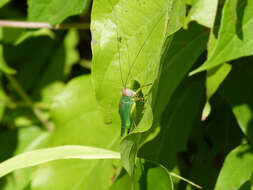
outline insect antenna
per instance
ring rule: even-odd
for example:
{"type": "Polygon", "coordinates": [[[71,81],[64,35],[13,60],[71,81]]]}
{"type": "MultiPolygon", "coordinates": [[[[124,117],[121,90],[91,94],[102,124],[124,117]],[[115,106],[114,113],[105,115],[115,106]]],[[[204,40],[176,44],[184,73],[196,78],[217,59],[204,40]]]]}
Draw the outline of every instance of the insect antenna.
{"type": "Polygon", "coordinates": [[[118,31],[116,28],[117,36],[117,45],[118,51],[119,57],[118,55],[119,59],[120,71],[120,73],[122,84],[124,84],[122,73],[122,67],[120,57],[120,47],[119,43],[121,42],[121,37],[119,37],[118,31]]]}
{"type": "Polygon", "coordinates": [[[134,65],[135,64],[138,57],[142,51],[146,43],[152,34],[154,30],[160,21],[161,19],[161,17],[160,17],[157,22],[152,29],[148,35],[145,39],[140,48],[134,59],[132,65],[131,63],[130,68],[128,72],[126,80],[124,85],[125,87],[128,81],[129,77],[129,76],[134,65]]]}

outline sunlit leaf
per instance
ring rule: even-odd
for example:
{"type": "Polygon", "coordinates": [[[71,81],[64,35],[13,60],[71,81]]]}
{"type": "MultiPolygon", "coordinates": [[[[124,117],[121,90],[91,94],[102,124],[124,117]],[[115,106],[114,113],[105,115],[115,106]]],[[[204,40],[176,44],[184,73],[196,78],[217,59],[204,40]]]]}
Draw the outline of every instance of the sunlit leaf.
{"type": "Polygon", "coordinates": [[[234,0],[227,0],[224,5],[222,17],[221,24],[216,45],[205,63],[191,73],[192,74],[217,66],[225,62],[236,59],[243,56],[248,56],[253,54],[253,42],[252,38],[253,22],[252,23],[253,17],[253,11],[252,13],[253,5],[253,1],[243,0],[237,2],[236,9],[235,11],[234,5],[235,7],[234,0]],[[231,19],[231,15],[237,15],[237,20],[231,19]]]}
{"type": "Polygon", "coordinates": [[[60,23],[68,17],[71,16],[80,14],[84,11],[88,11],[91,1],[89,0],[52,0],[48,1],[42,0],[28,0],[28,19],[31,21],[39,21],[48,22],[52,25],[55,25],[60,23]]]}
{"type": "Polygon", "coordinates": [[[252,166],[253,158],[253,152],[252,148],[248,145],[241,145],[230,152],[230,153],[227,157],[224,164],[223,165],[221,172],[218,178],[217,183],[214,190],[235,189],[247,189],[249,190],[251,186],[250,182],[253,169],[253,164],[252,166]]]}

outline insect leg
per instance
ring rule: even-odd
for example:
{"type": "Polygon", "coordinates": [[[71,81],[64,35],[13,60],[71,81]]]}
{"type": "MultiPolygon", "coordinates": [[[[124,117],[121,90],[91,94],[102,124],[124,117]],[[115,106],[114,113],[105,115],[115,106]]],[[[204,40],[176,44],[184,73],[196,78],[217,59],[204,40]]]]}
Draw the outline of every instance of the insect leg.
{"type": "Polygon", "coordinates": [[[151,83],[144,85],[139,88],[135,91],[137,95],[138,91],[139,92],[145,87],[152,85],[152,83],[151,83]]]}

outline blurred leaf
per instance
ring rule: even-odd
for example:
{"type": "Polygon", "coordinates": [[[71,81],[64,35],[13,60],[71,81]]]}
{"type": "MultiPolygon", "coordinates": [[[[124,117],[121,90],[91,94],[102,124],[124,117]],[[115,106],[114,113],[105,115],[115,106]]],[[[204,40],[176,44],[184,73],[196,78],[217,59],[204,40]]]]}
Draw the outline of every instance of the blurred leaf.
{"type": "Polygon", "coordinates": [[[117,177],[110,190],[128,190],[134,187],[135,190],[139,190],[143,189],[150,190],[156,189],[163,190],[173,190],[173,182],[170,175],[169,174],[164,168],[154,163],[147,161],[139,159],[138,159],[136,164],[136,168],[135,175],[132,179],[125,171],[126,170],[122,170],[118,177],[117,177]]]}
{"type": "Polygon", "coordinates": [[[0,177],[2,177],[7,174],[16,170],[41,164],[55,160],[62,159],[119,159],[120,157],[119,153],[111,151],[104,149],[85,146],[73,146],[68,145],[70,146],[58,146],[60,147],[42,149],[31,151],[20,154],[5,161],[0,164],[0,177]],[[29,158],[29,160],[26,159],[29,158]]]}
{"type": "Polygon", "coordinates": [[[42,102],[52,103],[53,99],[56,95],[57,94],[63,90],[64,86],[63,80],[65,80],[68,76],[71,70],[71,68],[74,64],[78,62],[80,58],[79,53],[77,47],[77,45],[79,41],[78,34],[76,30],[72,29],[73,30],[69,30],[64,39],[58,46],[60,46],[55,49],[55,53],[52,56],[49,61],[50,62],[46,69],[44,71],[33,92],[33,97],[41,97],[40,100],[44,101],[42,102]]]}
{"type": "Polygon", "coordinates": [[[64,68],[64,75],[67,76],[70,72],[72,66],[79,61],[80,57],[79,52],[77,48],[79,41],[78,31],[74,29],[70,29],[72,30],[69,30],[64,40],[64,44],[66,55],[66,64],[64,68]]]}
{"type": "MultiPolygon", "coordinates": [[[[30,127],[15,129],[16,130],[11,130],[1,133],[0,138],[0,147],[1,151],[0,158],[1,161],[5,160],[15,155],[28,151],[43,147],[47,140],[48,134],[48,133],[40,129],[36,126],[28,126],[30,127]]],[[[30,181],[32,177],[32,174],[33,168],[28,168],[30,169],[25,169],[16,171],[0,180],[0,189],[7,190],[11,189],[20,190],[24,188],[30,181]]]]}
{"type": "Polygon", "coordinates": [[[80,14],[89,10],[90,5],[91,1],[89,0],[52,0],[48,1],[42,0],[28,0],[28,20],[31,21],[48,22],[52,25],[55,25],[60,23],[64,21],[67,17],[80,14]]]}
{"type": "Polygon", "coordinates": [[[252,148],[248,145],[242,145],[237,148],[231,151],[227,157],[218,178],[215,188],[215,190],[234,189],[250,190],[250,180],[253,169],[253,152],[252,148]]]}
{"type": "Polygon", "coordinates": [[[2,82],[2,77],[0,73],[0,123],[2,122],[3,114],[5,109],[6,103],[6,96],[3,89],[2,82]]]}
{"type": "Polygon", "coordinates": [[[33,30],[28,30],[23,32],[15,42],[15,45],[17,45],[21,43],[27,39],[31,37],[46,36],[48,36],[53,39],[55,36],[54,32],[53,32],[50,30],[46,28],[41,28],[43,29],[33,30]]]}
{"type": "MultiPolygon", "coordinates": [[[[0,41],[0,71],[1,71],[7,74],[15,74],[16,71],[8,66],[6,63],[5,58],[4,60],[3,50],[3,46],[0,41]]],[[[2,34],[1,36],[0,34],[0,40],[4,39],[3,38],[2,34]]],[[[0,33],[2,32],[2,28],[0,28],[0,33]]]]}
{"type": "Polygon", "coordinates": [[[20,38],[20,37],[25,30],[26,29],[20,28],[10,28],[6,27],[4,28],[0,28],[1,31],[2,29],[2,41],[7,44],[11,44],[13,43],[20,38]]]}
{"type": "Polygon", "coordinates": [[[252,55],[253,53],[253,42],[252,38],[253,22],[252,23],[253,18],[253,14],[252,10],[253,8],[253,1],[243,0],[237,3],[236,13],[237,17],[237,21],[236,24],[232,18],[231,20],[231,14],[234,15],[234,0],[227,0],[224,5],[222,17],[221,24],[218,37],[218,40],[214,49],[210,55],[205,63],[195,70],[190,73],[192,74],[212,68],[221,64],[225,62],[245,56],[252,55]]]}
{"type": "MultiPolygon", "coordinates": [[[[83,76],[76,78],[69,83],[61,93],[57,95],[53,104],[51,115],[55,125],[55,129],[52,133],[49,145],[51,147],[62,145],[83,145],[115,150],[119,150],[119,127],[115,125],[105,125],[98,109],[91,85],[90,76],[83,76]]],[[[56,189],[67,190],[75,188],[77,190],[93,189],[96,190],[107,189],[111,183],[111,178],[119,161],[102,161],[92,160],[88,161],[74,160],[62,160],[40,166],[34,176],[34,178],[31,184],[31,189],[36,190],[41,190],[56,189]],[[97,182],[94,184],[94,179],[97,182]],[[104,175],[97,175],[101,173],[104,175]]]]}
{"type": "Polygon", "coordinates": [[[231,72],[220,87],[220,91],[232,108],[233,112],[240,127],[244,134],[248,137],[251,142],[253,142],[253,132],[252,128],[253,124],[252,122],[253,116],[253,98],[252,100],[253,89],[251,86],[251,82],[253,78],[252,74],[253,68],[250,63],[243,63],[241,64],[237,63],[239,64],[234,64],[231,72]]]}
{"type": "Polygon", "coordinates": [[[0,71],[1,71],[7,74],[15,74],[16,72],[16,71],[7,65],[4,59],[3,54],[3,47],[0,43],[0,71]]]}
{"type": "Polygon", "coordinates": [[[6,4],[12,0],[0,0],[0,9],[2,7],[6,4]]]}
{"type": "Polygon", "coordinates": [[[186,24],[187,25],[192,20],[194,20],[200,24],[209,28],[212,28],[214,24],[217,8],[218,4],[218,0],[198,0],[194,2],[190,11],[187,17],[186,24]]]}

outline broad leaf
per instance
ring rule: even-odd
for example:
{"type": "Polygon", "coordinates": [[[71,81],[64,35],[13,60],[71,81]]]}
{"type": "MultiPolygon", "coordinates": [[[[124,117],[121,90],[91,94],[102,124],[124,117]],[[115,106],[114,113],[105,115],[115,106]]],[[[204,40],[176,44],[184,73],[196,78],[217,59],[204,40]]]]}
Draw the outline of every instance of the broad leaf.
{"type": "MultiPolygon", "coordinates": [[[[0,137],[0,150],[1,148],[0,160],[3,161],[13,156],[29,151],[43,147],[46,144],[49,133],[46,132],[42,130],[37,126],[28,126],[30,127],[25,127],[9,131],[3,132],[1,132],[0,137]]],[[[32,177],[32,173],[34,170],[34,168],[25,168],[27,169],[17,170],[13,172],[14,173],[8,175],[3,178],[0,179],[0,186],[2,190],[17,189],[15,190],[23,189],[30,182],[32,177]]],[[[10,166],[11,167],[14,165],[10,166]]]]}
{"type": "MultiPolygon", "coordinates": [[[[96,96],[101,110],[104,115],[105,122],[110,123],[115,123],[120,126],[119,118],[117,110],[121,91],[123,86],[130,88],[132,83],[136,80],[140,85],[144,85],[154,81],[158,70],[161,51],[164,40],[167,34],[168,18],[177,12],[169,11],[171,9],[172,1],[151,1],[147,4],[146,1],[125,1],[121,0],[107,1],[96,0],[93,4],[92,16],[91,21],[93,58],[92,67],[92,77],[96,96]]],[[[127,171],[131,174],[133,173],[134,163],[135,157],[138,149],[145,141],[139,136],[141,132],[147,131],[152,126],[152,112],[149,104],[147,106],[143,118],[133,135],[128,137],[122,141],[121,146],[122,162],[127,171]]],[[[175,24],[175,29],[170,31],[176,31],[181,25],[175,24]]],[[[147,93],[149,89],[148,87],[142,92],[147,93]]],[[[178,19],[175,14],[173,19],[178,19]]]]}
{"type": "MultiPolygon", "coordinates": [[[[91,18],[92,44],[93,57],[92,64],[92,78],[95,89],[96,97],[104,115],[106,122],[111,122],[111,118],[112,112],[117,112],[118,104],[122,88],[125,84],[129,89],[134,80],[138,81],[140,85],[151,83],[154,79],[158,68],[161,50],[167,26],[164,25],[169,8],[170,2],[163,0],[157,0],[146,3],[146,1],[130,1],[118,0],[110,1],[94,0],[91,18]]],[[[145,91],[147,93],[148,86],[145,91]]]]}
{"type": "Polygon", "coordinates": [[[198,22],[200,24],[207,27],[212,28],[214,24],[217,8],[218,4],[218,0],[198,0],[194,2],[190,11],[187,17],[187,21],[186,23],[187,25],[189,21],[194,20],[198,22]]]}
{"type": "Polygon", "coordinates": [[[167,106],[162,118],[161,125],[161,130],[158,136],[153,140],[145,144],[141,149],[138,155],[141,157],[147,158],[151,160],[154,160],[162,164],[170,170],[174,168],[177,159],[176,159],[178,152],[185,151],[190,132],[197,120],[199,120],[199,114],[203,105],[204,93],[204,79],[197,81],[192,81],[188,80],[180,85],[176,91],[171,98],[169,103],[167,106]]]}
{"type": "MultiPolygon", "coordinates": [[[[115,150],[119,150],[119,131],[118,126],[112,125],[105,125],[98,109],[91,85],[90,76],[86,76],[78,77],[71,81],[60,94],[58,94],[54,101],[51,115],[55,125],[55,129],[52,133],[49,144],[49,146],[70,145],[82,145],[115,150]]],[[[41,165],[35,173],[31,186],[32,190],[46,190],[50,188],[55,189],[68,190],[74,187],[76,190],[95,189],[93,190],[107,189],[112,182],[111,179],[114,174],[115,170],[114,168],[117,167],[118,161],[106,160],[108,161],[98,160],[89,160],[85,161],[77,160],[61,160],[46,164],[41,165]],[[94,178],[96,179],[96,183],[94,185],[94,178]],[[42,175],[46,178],[41,178],[42,175]],[[97,175],[101,173],[104,175],[97,175]]]]}
{"type": "Polygon", "coordinates": [[[234,0],[227,0],[224,5],[221,23],[218,38],[216,45],[214,49],[211,53],[206,62],[197,69],[190,73],[193,74],[217,66],[223,63],[240,57],[252,55],[253,53],[253,41],[252,37],[253,23],[253,11],[252,13],[253,5],[253,1],[247,0],[242,0],[237,2],[236,11],[234,7],[234,0]],[[237,14],[237,20],[231,19],[231,15],[237,14]]]}
{"type": "Polygon", "coordinates": [[[230,152],[226,159],[218,178],[215,188],[215,190],[234,189],[247,190],[245,189],[249,190],[251,186],[250,182],[253,169],[253,152],[252,148],[248,145],[241,145],[230,152]]]}
{"type": "Polygon", "coordinates": [[[183,79],[187,74],[192,66],[204,51],[207,40],[208,35],[203,28],[193,23],[189,25],[189,30],[182,30],[177,33],[172,41],[170,47],[167,43],[165,47],[164,45],[164,50],[162,55],[161,62],[162,65],[160,71],[158,79],[155,84],[155,89],[157,94],[158,95],[154,96],[155,100],[154,112],[156,120],[159,120],[171,97],[183,79]]]}
{"type": "Polygon", "coordinates": [[[12,0],[0,0],[0,8],[6,4],[12,0]]]}
{"type": "Polygon", "coordinates": [[[84,11],[88,11],[91,1],[89,0],[51,0],[47,1],[43,0],[28,0],[28,20],[32,21],[49,22],[51,25],[55,25],[60,23],[66,19],[67,17],[80,14],[84,11]]]}

